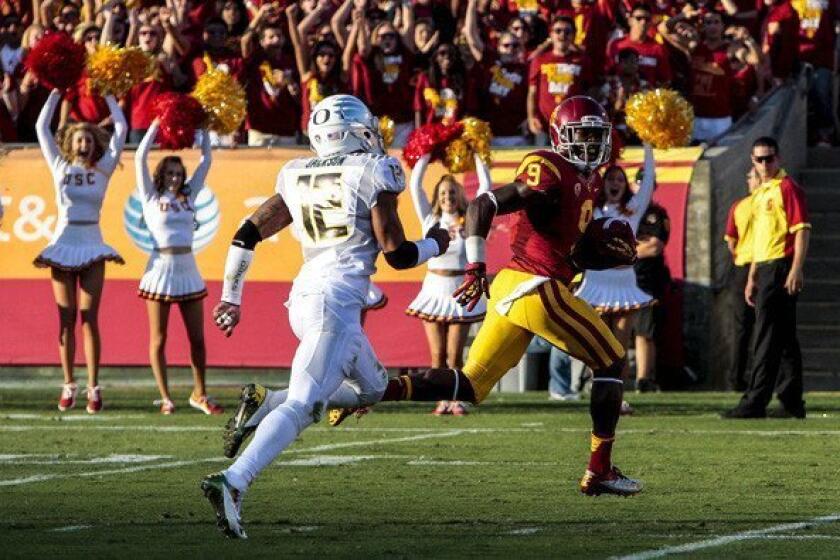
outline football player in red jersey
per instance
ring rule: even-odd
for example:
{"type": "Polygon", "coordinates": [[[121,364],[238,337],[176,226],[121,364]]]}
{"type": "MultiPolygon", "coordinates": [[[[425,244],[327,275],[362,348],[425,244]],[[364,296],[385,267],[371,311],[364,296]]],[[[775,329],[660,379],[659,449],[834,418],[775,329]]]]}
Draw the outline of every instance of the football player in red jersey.
{"type": "MultiPolygon", "coordinates": [[[[633,263],[635,256],[632,232],[624,234],[630,239],[617,238],[613,225],[602,221],[596,224],[603,232],[587,230],[592,218],[594,202],[603,184],[598,168],[609,161],[611,146],[611,126],[604,108],[587,96],[569,97],[554,109],[549,126],[553,150],[538,150],[527,155],[520,164],[514,182],[476,197],[469,205],[466,216],[467,262],[464,281],[455,294],[462,305],[475,306],[484,292],[489,295],[486,318],[474,342],[463,370],[435,369],[391,379],[382,400],[411,400],[420,401],[459,400],[480,403],[504,374],[517,364],[535,334],[587,364],[594,372],[590,409],[593,425],[590,463],[579,485],[582,492],[589,495],[608,493],[628,496],[642,491],[641,482],[623,476],[610,460],[623,392],[621,374],[626,352],[594,310],[586,302],[574,296],[567,286],[581,267],[573,264],[572,256],[580,257],[576,244],[586,231],[586,239],[603,240],[594,259],[607,259],[603,267],[633,263]],[[512,244],[513,259],[498,273],[488,291],[485,260],[485,240],[495,215],[516,213],[512,244]],[[628,248],[609,256],[610,247],[628,248]]],[[[333,412],[331,423],[335,424],[352,411],[344,409],[333,412]]]]}

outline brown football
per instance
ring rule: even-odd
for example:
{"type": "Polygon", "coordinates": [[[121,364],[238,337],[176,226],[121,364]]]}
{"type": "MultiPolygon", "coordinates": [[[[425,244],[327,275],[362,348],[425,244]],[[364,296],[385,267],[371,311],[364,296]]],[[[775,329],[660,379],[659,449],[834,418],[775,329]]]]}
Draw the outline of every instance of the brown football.
{"type": "Polygon", "coordinates": [[[573,248],[570,259],[575,267],[581,270],[601,270],[632,265],[636,260],[636,243],[635,236],[629,223],[621,219],[601,217],[591,221],[573,248]]]}

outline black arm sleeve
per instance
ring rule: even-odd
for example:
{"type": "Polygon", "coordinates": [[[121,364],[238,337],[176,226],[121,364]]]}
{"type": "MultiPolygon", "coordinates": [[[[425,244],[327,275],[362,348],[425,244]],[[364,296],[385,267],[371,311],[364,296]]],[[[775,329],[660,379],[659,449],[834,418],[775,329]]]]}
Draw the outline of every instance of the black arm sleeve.
{"type": "Polygon", "coordinates": [[[411,241],[405,240],[393,251],[384,253],[385,260],[392,268],[400,270],[415,267],[419,257],[419,251],[416,244],[411,241]]]}
{"type": "Polygon", "coordinates": [[[232,244],[245,249],[253,251],[258,242],[262,241],[262,238],[258,229],[255,224],[249,220],[246,220],[237,231],[233,239],[232,244]]]}

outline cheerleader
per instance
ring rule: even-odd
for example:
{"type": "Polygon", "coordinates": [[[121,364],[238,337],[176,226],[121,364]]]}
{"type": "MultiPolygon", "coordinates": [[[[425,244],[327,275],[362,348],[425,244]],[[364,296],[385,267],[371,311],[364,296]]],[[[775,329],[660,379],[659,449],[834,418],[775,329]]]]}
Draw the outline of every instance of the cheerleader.
{"type": "MultiPolygon", "coordinates": [[[[596,271],[587,269],[576,295],[587,302],[598,311],[624,348],[628,347],[636,310],[657,303],[652,297],[638,287],[633,266],[596,271]]],[[[633,195],[625,171],[619,165],[612,165],[604,172],[604,186],[593,213],[595,218],[607,217],[625,220],[631,225],[634,233],[638,230],[641,219],[650,203],[655,182],[655,165],[652,148],[648,145],[644,145],[644,176],[638,191],[633,195]]],[[[622,404],[622,414],[632,413],[632,408],[625,400],[622,404]]]]}
{"type": "Polygon", "coordinates": [[[160,412],[165,415],[174,413],[175,407],[169,392],[166,367],[165,348],[171,304],[178,303],[189,339],[194,388],[189,399],[190,406],[208,414],[222,414],[224,409],[206,394],[205,383],[206,356],[202,299],[206,297],[207,291],[197,267],[192,247],[195,224],[195,200],[203,186],[212,161],[210,137],[205,130],[199,132],[202,154],[201,159],[192,176],[188,178],[181,158],[177,156],[165,156],[157,165],[153,175],[149,173],[148,155],[159,128],[159,123],[156,119],[145,134],[135,154],[136,181],[142,198],[143,216],[154,242],[154,247],[139,287],[138,296],[146,300],[150,333],[150,362],[160,394],[160,412]]]}
{"type": "Polygon", "coordinates": [[[58,407],[61,412],[75,406],[77,387],[74,378],[75,325],[77,310],[80,314],[88,374],[87,412],[94,415],[103,408],[98,378],[101,344],[98,326],[98,311],[104,282],[105,260],[124,264],[122,257],[111,247],[104,243],[99,225],[100,213],[109,180],[119,162],[127,132],[127,122],[113,95],[105,97],[114,125],[114,132],[111,136],[101,127],[87,123],[74,123],[61,128],[55,138],[50,131],[50,124],[62,97],[58,90],[52,90],[36,121],[36,132],[39,143],[54,180],[58,218],[52,240],[33,262],[36,266],[51,269],[52,288],[59,312],[60,324],[59,346],[64,382],[58,407]]]}
{"type": "MultiPolygon", "coordinates": [[[[424,232],[436,224],[445,229],[449,229],[452,240],[446,253],[428,261],[428,269],[419,293],[405,312],[422,320],[432,359],[431,368],[461,368],[463,364],[463,352],[470,324],[484,319],[486,304],[484,297],[471,312],[458,304],[452,294],[462,283],[466,263],[464,221],[468,202],[462,185],[451,175],[443,176],[435,186],[431,204],[421,184],[432,155],[427,154],[420,159],[413,170],[410,181],[410,195],[424,232]]],[[[479,182],[478,195],[491,189],[490,171],[477,154],[475,158],[479,182]]],[[[433,413],[437,415],[446,414],[464,415],[465,409],[461,402],[441,401],[433,413]]]]}

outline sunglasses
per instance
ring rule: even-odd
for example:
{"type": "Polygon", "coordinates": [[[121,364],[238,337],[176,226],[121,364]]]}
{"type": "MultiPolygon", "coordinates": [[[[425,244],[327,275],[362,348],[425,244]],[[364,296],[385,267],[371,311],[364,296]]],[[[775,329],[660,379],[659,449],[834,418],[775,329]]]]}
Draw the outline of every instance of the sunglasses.
{"type": "Polygon", "coordinates": [[[646,15],[641,15],[643,16],[632,16],[634,20],[642,22],[650,21],[651,17],[646,15]]]}
{"type": "Polygon", "coordinates": [[[383,40],[391,38],[391,39],[395,39],[397,38],[397,34],[392,32],[385,32],[387,33],[382,33],[378,35],[379,40],[383,40]]]}
{"type": "Polygon", "coordinates": [[[512,42],[510,43],[503,43],[499,44],[499,48],[510,49],[515,49],[520,47],[520,43],[516,42],[512,42]]]}
{"type": "Polygon", "coordinates": [[[559,27],[561,28],[556,28],[552,29],[552,33],[559,35],[573,35],[575,30],[569,27],[559,27]]]}
{"type": "Polygon", "coordinates": [[[757,163],[769,163],[775,160],[776,158],[776,154],[769,154],[771,155],[761,156],[752,156],[752,159],[757,163]]]}

